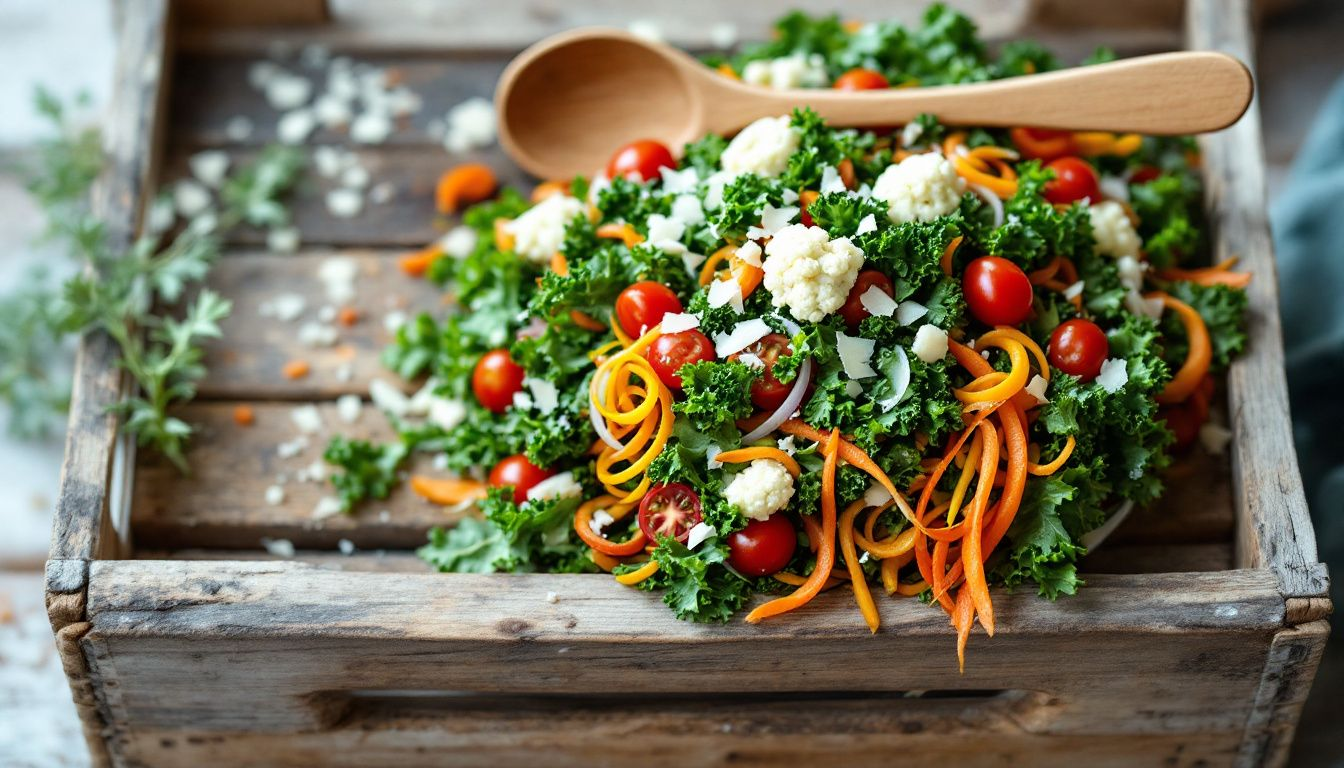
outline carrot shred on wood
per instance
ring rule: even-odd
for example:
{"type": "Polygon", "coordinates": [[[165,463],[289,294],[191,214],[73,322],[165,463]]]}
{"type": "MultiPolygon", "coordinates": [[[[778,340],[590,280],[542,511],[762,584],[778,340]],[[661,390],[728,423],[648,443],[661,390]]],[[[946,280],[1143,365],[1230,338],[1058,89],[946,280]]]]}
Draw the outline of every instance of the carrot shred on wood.
{"type": "Polygon", "coordinates": [[[440,213],[451,214],[458,212],[464,206],[487,199],[494,193],[498,184],[497,179],[492,169],[485,165],[476,163],[471,163],[458,166],[447,171],[440,177],[436,186],[436,208],[440,213]]]}
{"type": "Polygon", "coordinates": [[[399,260],[399,266],[403,273],[413,277],[420,277],[425,274],[434,261],[443,256],[443,250],[436,244],[403,256],[399,260]]]}
{"type": "Polygon", "coordinates": [[[358,321],[360,317],[358,311],[351,307],[343,307],[339,312],[337,318],[338,322],[343,326],[348,327],[354,326],[358,321]]]}
{"type": "Polygon", "coordinates": [[[880,625],[880,618],[856,551],[854,536],[854,519],[867,503],[861,497],[845,509],[839,521],[838,528],[839,544],[853,587],[855,598],[864,619],[871,632],[876,633],[880,625]]]}
{"type": "Polygon", "coordinates": [[[303,360],[292,360],[284,364],[282,371],[282,375],[287,379],[292,380],[296,380],[306,377],[310,371],[310,366],[308,362],[303,360]]]}
{"type": "Polygon", "coordinates": [[[239,404],[233,409],[232,418],[236,425],[243,426],[252,426],[255,422],[255,413],[251,406],[244,404],[239,404]]]}

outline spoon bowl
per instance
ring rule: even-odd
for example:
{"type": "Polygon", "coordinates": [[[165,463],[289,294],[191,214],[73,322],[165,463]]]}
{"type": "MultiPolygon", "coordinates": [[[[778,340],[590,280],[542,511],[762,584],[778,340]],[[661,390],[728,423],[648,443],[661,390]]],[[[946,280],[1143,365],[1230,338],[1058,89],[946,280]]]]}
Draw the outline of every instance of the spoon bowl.
{"type": "Polygon", "coordinates": [[[731,134],[759,117],[786,114],[796,107],[809,106],[834,125],[864,127],[900,124],[929,112],[947,124],[1004,127],[1023,125],[1056,130],[1104,130],[1169,136],[1221,130],[1241,117],[1254,94],[1251,74],[1239,60],[1220,53],[1191,51],[1152,55],[1067,70],[973,84],[857,92],[816,89],[777,90],[747,85],[713,71],[683,51],[618,30],[590,27],[563,33],[539,42],[519,55],[504,71],[495,96],[501,144],[522,168],[542,178],[563,179],[600,170],[617,147],[636,139],[655,139],[675,150],[707,133],[731,134]]]}

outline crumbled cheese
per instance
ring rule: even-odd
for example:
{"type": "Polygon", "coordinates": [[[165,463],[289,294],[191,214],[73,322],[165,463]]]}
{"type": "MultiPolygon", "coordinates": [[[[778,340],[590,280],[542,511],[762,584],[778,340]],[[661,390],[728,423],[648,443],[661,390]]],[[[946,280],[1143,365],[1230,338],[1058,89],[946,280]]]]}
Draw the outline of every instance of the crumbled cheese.
{"type": "Polygon", "coordinates": [[[526,494],[528,500],[543,500],[574,497],[582,494],[582,486],[574,480],[573,473],[566,471],[549,477],[533,486],[526,494]]]}
{"type": "Polygon", "coordinates": [[[855,398],[862,394],[863,390],[863,386],[858,382],[853,380],[845,381],[845,391],[848,397],[855,398]]]}
{"type": "Polygon", "coordinates": [[[662,182],[663,192],[667,194],[680,194],[695,193],[699,181],[698,171],[693,167],[688,167],[683,170],[677,170],[663,165],[659,170],[662,182]]]}
{"type": "Polygon", "coordinates": [[[558,406],[558,389],[552,382],[542,379],[527,377],[523,382],[531,394],[534,405],[542,414],[548,414],[554,411],[558,406]]]}
{"type": "Polygon", "coordinates": [[[222,150],[206,150],[193,155],[188,161],[191,172],[197,179],[210,188],[218,188],[224,181],[230,161],[228,154],[222,150]]]}
{"type": "Polygon", "coordinates": [[[267,246],[269,250],[279,253],[292,253],[297,251],[300,243],[300,231],[294,227],[278,227],[269,230],[267,236],[267,246]]]}
{"type": "Polygon", "coordinates": [[[287,539],[274,539],[263,537],[261,540],[261,544],[270,555],[283,558],[291,558],[295,556],[295,547],[291,541],[287,539]]]}
{"type": "Polygon", "coordinates": [[[1202,425],[1199,432],[1200,441],[1207,452],[1212,455],[1220,455],[1224,454],[1233,436],[1232,432],[1223,425],[1212,422],[1208,422],[1202,425]]]}
{"type": "Polygon", "coordinates": [[[700,267],[707,259],[706,255],[688,252],[681,254],[683,265],[687,273],[693,276],[698,276],[698,271],[700,267]]]}
{"type": "Polygon", "coordinates": [[[833,166],[828,166],[823,167],[823,174],[819,186],[819,193],[823,195],[833,193],[842,193],[848,190],[837,169],[833,166]]]}
{"type": "Polygon", "coordinates": [[[897,320],[902,326],[909,326],[929,313],[927,307],[919,303],[912,300],[907,300],[900,303],[896,310],[895,316],[897,320]]]}
{"type": "Polygon", "coordinates": [[[1124,297],[1124,303],[1127,310],[1134,314],[1149,317],[1155,320],[1160,320],[1165,309],[1165,305],[1160,298],[1145,298],[1138,290],[1130,289],[1124,297]]]}
{"type": "Polygon", "coordinates": [[[349,556],[354,554],[356,550],[355,544],[350,540],[342,538],[338,540],[337,545],[338,551],[340,551],[342,555],[349,556]]]}
{"type": "Polygon", "coordinates": [[[735,475],[724,491],[725,499],[740,510],[744,516],[756,520],[764,520],[787,505],[794,493],[794,481],[784,465],[774,459],[756,459],[746,468],[735,475]]]}
{"type": "Polygon", "coordinates": [[[350,424],[358,421],[363,409],[363,402],[360,396],[353,394],[346,394],[339,397],[336,402],[336,408],[339,418],[345,423],[350,424]]]}
{"type": "Polygon", "coordinates": [[[301,435],[289,441],[283,442],[277,445],[277,457],[284,459],[293,458],[301,453],[309,447],[309,439],[304,435],[301,435]]]}
{"type": "Polygon", "coordinates": [[[1025,391],[1033,396],[1039,405],[1049,402],[1046,394],[1048,383],[1041,375],[1036,374],[1025,387],[1025,391]]]}
{"type": "Polygon", "coordinates": [[[819,54],[807,54],[799,52],[787,56],[773,59],[757,60],[746,63],[742,75],[743,81],[749,84],[778,89],[817,88],[829,85],[829,79],[824,58],[819,54]]]}
{"type": "Polygon", "coordinates": [[[758,267],[762,267],[762,257],[763,253],[761,247],[754,241],[749,240],[736,248],[735,254],[738,260],[749,265],[758,267]]]}
{"type": "Polygon", "coordinates": [[[789,455],[794,455],[796,452],[795,438],[793,435],[789,435],[777,440],[777,447],[782,451],[789,455]]]}
{"type": "Polygon", "coordinates": [[[685,231],[685,224],[679,220],[655,213],[649,216],[646,222],[646,228],[648,232],[648,241],[656,246],[667,250],[666,245],[671,244],[675,249],[681,247],[680,241],[685,231]]]}
{"type": "Polygon", "coordinates": [[[512,404],[514,408],[525,411],[529,410],[533,407],[533,403],[531,395],[525,392],[520,391],[514,393],[512,399],[512,404]]]}
{"type": "Polygon", "coordinates": [[[286,293],[278,295],[267,301],[263,301],[258,307],[258,314],[263,317],[272,317],[283,322],[290,322],[298,318],[306,308],[306,300],[304,296],[294,293],[286,293]]]}
{"type": "Polygon", "coordinates": [[[238,115],[229,119],[225,126],[224,131],[226,138],[233,142],[238,143],[246,141],[252,134],[254,129],[253,122],[246,116],[238,115]]]}
{"type": "Polygon", "coordinates": [[[760,226],[751,226],[747,231],[747,239],[752,240],[764,239],[772,237],[794,220],[800,212],[800,208],[793,206],[787,206],[780,208],[767,205],[761,210],[761,222],[760,226]]]}
{"type": "Polygon", "coordinates": [[[325,145],[316,147],[312,153],[313,166],[322,177],[329,178],[337,176],[347,165],[347,160],[341,150],[335,147],[325,145]]]}
{"type": "Polygon", "coordinates": [[[750,368],[761,370],[766,369],[766,363],[756,354],[748,352],[744,352],[738,355],[737,361],[750,368]]]}
{"type": "Polygon", "coordinates": [[[338,188],[327,192],[326,199],[326,207],[331,214],[338,218],[351,218],[359,214],[363,207],[363,195],[360,191],[346,188],[338,188]]]}
{"type": "Polygon", "coordinates": [[[284,503],[286,496],[284,488],[279,485],[271,485],[266,488],[264,498],[266,504],[270,506],[278,506],[284,503]]]}
{"type": "Polygon", "coordinates": [[[1087,206],[1097,250],[1101,254],[1114,257],[1129,256],[1137,257],[1141,247],[1141,241],[1125,209],[1119,202],[1107,201],[1087,206]]]}
{"type": "Polygon", "coordinates": [[[317,121],[325,127],[332,129],[340,127],[349,123],[353,116],[349,103],[331,94],[323,94],[313,104],[313,113],[317,121]]]}
{"type": "Polygon", "coordinates": [[[716,349],[716,356],[721,359],[747,348],[765,336],[773,332],[769,325],[759,318],[755,318],[737,323],[731,331],[725,334],[716,334],[714,338],[716,349]]]}
{"type": "Polygon", "coordinates": [[[723,188],[740,174],[724,171],[719,171],[709,176],[705,181],[706,189],[703,203],[705,210],[713,211],[719,209],[722,205],[723,188]]]}
{"type": "Polygon", "coordinates": [[[471,255],[475,248],[478,240],[477,232],[471,227],[464,225],[459,225],[448,231],[440,240],[440,246],[446,255],[458,259],[462,259],[471,255]]]}
{"type": "Polygon", "coordinates": [[[326,476],[326,468],[321,460],[315,460],[306,467],[300,469],[295,473],[295,477],[298,482],[306,482],[321,483],[325,482],[326,476]]]}
{"type": "Polygon", "coordinates": [[[403,392],[395,386],[381,379],[375,379],[370,382],[369,391],[370,398],[373,404],[382,410],[398,417],[405,417],[409,406],[409,400],[403,392]]]}
{"type": "Polygon", "coordinates": [[[409,317],[404,311],[398,310],[392,310],[384,315],[383,320],[383,326],[385,331],[390,334],[394,334],[409,322],[409,317]]]}
{"type": "Polygon", "coordinates": [[[1068,286],[1063,292],[1063,296],[1067,299],[1071,300],[1081,295],[1082,295],[1085,285],[1084,281],[1080,280],[1068,286]]]}
{"type": "Polygon", "coordinates": [[[918,329],[911,349],[919,359],[926,363],[933,363],[942,359],[948,353],[948,336],[946,331],[930,324],[925,324],[918,329]]]}
{"type": "Polygon", "coordinates": [[[323,427],[323,420],[316,406],[312,404],[308,404],[292,409],[290,413],[291,419],[301,432],[308,434],[320,432],[323,427]]]}
{"type": "Polygon", "coordinates": [[[312,518],[316,520],[320,520],[332,517],[341,514],[343,510],[341,502],[338,498],[329,496],[321,498],[313,509],[312,518]]]}
{"type": "Polygon", "coordinates": [[[336,328],[332,325],[314,322],[303,323],[299,330],[297,336],[299,342],[305,346],[313,348],[331,347],[339,340],[339,334],[336,328]]]}
{"type": "Polygon", "coordinates": [[[369,201],[374,204],[381,204],[389,202],[394,198],[396,191],[395,185],[387,181],[376,183],[369,191],[369,201]]]}
{"type": "Polygon", "coordinates": [[[603,529],[615,522],[614,518],[606,509],[598,509],[592,515],[589,522],[590,531],[598,535],[602,535],[603,529]]]}
{"type": "Polygon", "coordinates": [[[1128,202],[1130,198],[1128,184],[1126,180],[1119,177],[1108,175],[1103,175],[1099,180],[1099,190],[1105,197],[1124,202],[1128,202]]]}
{"type": "Polygon", "coordinates": [[[765,289],[771,294],[773,306],[787,307],[797,320],[816,323],[842,306],[855,282],[864,260],[864,253],[847,238],[830,239],[826,230],[794,223],[779,230],[766,246],[767,258],[763,264],[765,289]]]}
{"type": "Polygon", "coordinates": [[[851,380],[856,380],[873,377],[878,373],[871,365],[871,361],[875,348],[875,340],[858,337],[854,337],[841,333],[836,333],[836,348],[845,373],[851,380]]]}
{"type": "Polygon", "coordinates": [[[708,305],[713,308],[729,305],[739,314],[744,311],[743,297],[740,283],[735,279],[728,279],[724,280],[715,280],[710,283],[707,299],[708,305]]]}
{"type": "Polygon", "coordinates": [[[716,529],[711,525],[702,521],[693,526],[688,533],[688,537],[686,545],[689,549],[694,549],[706,540],[717,535],[716,529]]]}
{"type": "Polygon", "coordinates": [[[786,170],[789,157],[798,149],[801,135],[791,126],[789,116],[761,118],[745,127],[729,143],[720,157],[723,169],[734,176],[745,173],[753,173],[768,177],[778,176],[786,170]]]}
{"type": "Polygon", "coordinates": [[[273,74],[265,84],[265,95],[268,102],[273,109],[280,111],[294,109],[306,104],[312,92],[312,83],[304,77],[281,71],[273,74]]]}
{"type": "Polygon", "coordinates": [[[900,306],[893,300],[891,296],[876,285],[871,285],[860,297],[860,303],[872,316],[889,317],[894,315],[900,306]]]}
{"type": "Polygon", "coordinates": [[[203,213],[210,207],[212,200],[210,192],[201,184],[192,180],[177,181],[173,188],[173,200],[177,211],[183,218],[191,218],[203,213]]]}
{"type": "Polygon", "coordinates": [[[430,378],[407,400],[406,415],[416,417],[426,417],[429,413],[435,396],[434,392],[440,386],[436,379],[430,378]]]}
{"type": "Polygon", "coordinates": [[[378,112],[365,112],[354,119],[351,124],[349,134],[352,141],[363,144],[379,144],[385,142],[392,131],[393,126],[390,117],[386,114],[378,112]]]}
{"type": "Polygon", "coordinates": [[[353,378],[353,366],[349,363],[343,363],[335,369],[333,374],[337,381],[342,382],[350,382],[353,378]]]}
{"type": "Polygon", "coordinates": [[[546,264],[562,244],[566,227],[574,218],[582,213],[585,205],[577,199],[568,195],[556,194],[548,197],[505,225],[505,229],[515,237],[515,251],[529,261],[538,264],[546,264]]]}
{"type": "Polygon", "coordinates": [[[446,431],[450,431],[461,425],[466,416],[466,405],[460,400],[445,398],[436,396],[431,399],[428,416],[429,421],[446,431]]]}
{"type": "Polygon", "coordinates": [[[877,231],[876,217],[872,214],[868,214],[861,219],[856,229],[855,234],[857,236],[877,231]]]}
{"type": "Polygon", "coordinates": [[[900,143],[902,147],[911,148],[923,136],[923,125],[916,121],[911,121],[904,126],[900,133],[900,143]]]}
{"type": "Polygon", "coordinates": [[[494,106],[488,99],[474,97],[455,106],[447,114],[447,129],[444,141],[445,147],[451,152],[462,152],[491,145],[496,139],[496,120],[494,106]]]}
{"type": "Polygon", "coordinates": [[[545,597],[546,602],[553,604],[557,603],[559,601],[559,597],[557,593],[553,591],[548,591],[545,597]]]}
{"type": "Polygon", "coordinates": [[[317,122],[312,112],[307,109],[297,109],[283,115],[278,122],[276,130],[278,140],[282,143],[292,145],[302,144],[316,128],[317,122]]]}
{"type": "Polygon", "coordinates": [[[660,325],[662,334],[668,334],[677,333],[699,327],[699,317],[694,314],[688,313],[677,313],[667,312],[664,315],[660,325]]]}
{"type": "Polygon", "coordinates": [[[1124,287],[1137,291],[1142,290],[1144,272],[1147,266],[1133,255],[1124,255],[1117,258],[1115,263],[1119,280],[1124,287]]]}
{"type": "Polygon", "coordinates": [[[692,227],[701,224],[705,221],[705,215],[699,198],[693,194],[681,194],[674,198],[671,206],[669,218],[682,224],[686,227],[692,227]]]}
{"type": "Polygon", "coordinates": [[[1123,389],[1128,382],[1127,361],[1121,358],[1111,358],[1103,362],[1100,372],[1096,378],[1097,383],[1107,394],[1113,394],[1123,389]]]}
{"type": "Polygon", "coordinates": [[[368,185],[370,178],[368,171],[363,166],[355,165],[344,170],[341,175],[341,183],[345,186],[351,188],[363,188],[368,185]]]}
{"type": "Polygon", "coordinates": [[[955,211],[966,188],[965,181],[958,175],[952,163],[937,152],[912,155],[885,169],[875,182],[871,195],[888,203],[888,216],[893,223],[932,220],[955,211]]]}

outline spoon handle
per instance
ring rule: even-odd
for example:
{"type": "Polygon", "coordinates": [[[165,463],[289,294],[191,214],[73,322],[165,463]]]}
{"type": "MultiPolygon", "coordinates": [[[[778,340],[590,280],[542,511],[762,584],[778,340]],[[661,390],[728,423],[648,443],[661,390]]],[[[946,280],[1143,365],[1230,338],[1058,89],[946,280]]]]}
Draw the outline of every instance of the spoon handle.
{"type": "Polygon", "coordinates": [[[1192,134],[1222,129],[1235,122],[1248,107],[1253,93],[1252,75],[1238,59],[1216,52],[1177,52],[1145,56],[1097,65],[981,83],[912,89],[860,92],[801,90],[769,92],[743,86],[755,97],[754,116],[785,113],[794,106],[808,105],[833,124],[857,126],[890,125],[909,121],[921,113],[931,113],[947,124],[1005,127],[1022,125],[1058,130],[1100,130],[1165,135],[1192,134]]]}

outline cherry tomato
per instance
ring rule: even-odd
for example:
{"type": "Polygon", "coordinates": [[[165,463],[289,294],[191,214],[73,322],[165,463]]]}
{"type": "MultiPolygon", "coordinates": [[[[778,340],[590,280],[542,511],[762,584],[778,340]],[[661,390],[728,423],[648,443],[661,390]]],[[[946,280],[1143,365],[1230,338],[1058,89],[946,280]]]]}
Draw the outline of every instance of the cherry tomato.
{"type": "Polygon", "coordinates": [[[889,296],[894,296],[894,287],[892,281],[882,272],[875,270],[864,270],[858,275],[856,280],[839,312],[851,331],[856,330],[862,320],[870,316],[870,312],[862,304],[861,297],[871,287],[875,286],[889,296]]]}
{"type": "Polygon", "coordinates": [[[729,562],[735,570],[747,576],[758,577],[776,573],[787,565],[792,558],[797,545],[797,536],[793,525],[783,513],[775,513],[765,520],[752,520],[741,530],[731,534],[728,541],[729,549],[729,562]]]}
{"type": "Polygon", "coordinates": [[[652,486],[639,505],[638,524],[650,542],[656,542],[659,536],[671,537],[680,542],[686,541],[692,528],[702,521],[702,508],[699,496],[688,486],[678,483],[669,483],[652,486]]]}
{"type": "Polygon", "coordinates": [[[837,90],[850,91],[875,90],[889,88],[889,82],[883,75],[873,70],[861,68],[853,68],[840,76],[833,82],[833,88],[837,90]]]}
{"type": "Polygon", "coordinates": [[[1030,315],[1033,297],[1033,289],[1025,272],[1013,262],[998,256],[983,256],[974,260],[967,266],[963,278],[963,291],[968,305],[973,315],[986,325],[1018,325],[1030,315]]]}
{"type": "Polygon", "coordinates": [[[1055,178],[1045,184],[1044,195],[1051,203],[1066,204],[1089,198],[1094,201],[1100,201],[1099,181],[1096,171],[1085,161],[1076,157],[1062,157],[1047,163],[1046,168],[1055,172],[1055,178]]]}
{"type": "Polygon", "coordinates": [[[1149,164],[1139,166],[1130,176],[1129,181],[1130,184],[1145,184],[1154,180],[1161,176],[1161,170],[1156,166],[1149,164]]]}
{"type": "Polygon", "coordinates": [[[681,391],[682,381],[676,372],[685,364],[715,359],[714,345],[702,332],[692,329],[676,333],[661,335],[652,344],[647,355],[650,364],[662,382],[674,391],[681,391]]]}
{"type": "Polygon", "coordinates": [[[1192,407],[1187,402],[1161,408],[1159,414],[1175,437],[1174,451],[1184,451],[1190,448],[1198,437],[1202,421],[1192,407]]]}
{"type": "Polygon", "coordinates": [[[665,313],[680,313],[683,309],[682,304],[673,291],[664,285],[653,281],[643,281],[631,285],[622,291],[615,303],[615,311],[620,326],[627,335],[633,338],[639,337],[643,331],[661,323],[665,313]]]}
{"type": "Polygon", "coordinates": [[[482,356],[473,370],[472,379],[473,391],[480,404],[494,413],[502,413],[512,404],[514,394],[521,391],[525,374],[524,369],[513,361],[507,349],[495,349],[482,356]]]}
{"type": "Polygon", "coordinates": [[[1049,161],[1067,155],[1072,149],[1072,137],[1069,132],[1025,127],[1012,129],[1009,133],[1014,144],[1025,158],[1049,161]]]}
{"type": "Polygon", "coordinates": [[[783,404],[792,388],[793,384],[780,382],[773,374],[773,368],[780,357],[793,354],[787,336],[772,332],[756,342],[741,353],[730,356],[729,360],[740,360],[742,354],[753,354],[766,365],[760,376],[751,384],[750,395],[753,404],[771,413],[783,404]]]}
{"type": "Polygon", "coordinates": [[[1100,372],[1102,365],[1109,355],[1109,345],[1105,333],[1093,322],[1083,319],[1071,319],[1059,325],[1052,334],[1048,346],[1048,356],[1050,364],[1066,373],[1087,381],[1094,379],[1100,372]]]}
{"type": "Polygon", "coordinates": [[[606,171],[607,177],[611,179],[622,177],[638,181],[648,181],[660,177],[660,167],[676,168],[676,162],[670,150],[662,143],[651,140],[638,140],[624,146],[617,150],[608,163],[606,171]]]}
{"type": "Polygon", "coordinates": [[[513,486],[513,499],[515,503],[520,504],[527,499],[527,492],[539,483],[555,474],[553,471],[535,466],[522,454],[516,454],[503,459],[492,468],[488,477],[489,484],[494,487],[513,486]]]}

